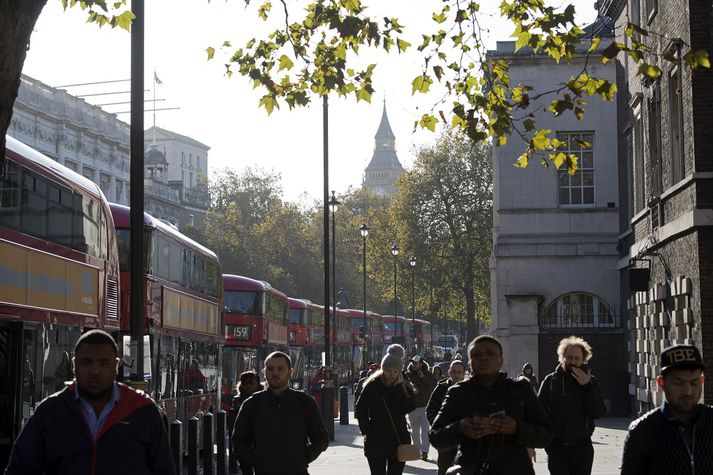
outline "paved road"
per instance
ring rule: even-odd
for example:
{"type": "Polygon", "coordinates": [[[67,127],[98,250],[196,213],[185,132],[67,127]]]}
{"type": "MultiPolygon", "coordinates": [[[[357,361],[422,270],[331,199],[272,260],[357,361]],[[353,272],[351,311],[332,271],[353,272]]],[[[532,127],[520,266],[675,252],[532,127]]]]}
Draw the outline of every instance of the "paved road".
{"type": "MultiPolygon", "coordinates": [[[[340,425],[339,420],[335,421],[335,441],[331,443],[329,448],[314,462],[310,464],[309,471],[311,475],[369,475],[367,462],[363,454],[363,438],[360,434],[352,413],[350,413],[350,425],[340,425]]],[[[618,474],[623,444],[626,436],[626,429],[631,419],[621,418],[606,418],[598,421],[593,437],[595,452],[593,475],[618,474]]],[[[416,461],[407,463],[404,473],[417,475],[426,474],[435,474],[437,469],[435,462],[438,453],[432,448],[428,456],[434,462],[416,461]]],[[[548,474],[545,451],[537,449],[536,475],[544,475],[548,474]]]]}

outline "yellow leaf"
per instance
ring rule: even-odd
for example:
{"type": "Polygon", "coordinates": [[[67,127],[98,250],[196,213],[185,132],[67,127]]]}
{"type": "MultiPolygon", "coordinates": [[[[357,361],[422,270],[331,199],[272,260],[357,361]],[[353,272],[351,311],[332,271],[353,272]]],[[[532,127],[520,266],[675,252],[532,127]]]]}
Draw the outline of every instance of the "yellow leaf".
{"type": "Polygon", "coordinates": [[[213,59],[215,51],[215,48],[211,47],[206,48],[206,49],[208,60],[209,60],[213,59]]]}
{"type": "Polygon", "coordinates": [[[527,153],[523,153],[517,160],[513,165],[519,168],[523,168],[527,167],[529,159],[529,157],[527,153]]]}

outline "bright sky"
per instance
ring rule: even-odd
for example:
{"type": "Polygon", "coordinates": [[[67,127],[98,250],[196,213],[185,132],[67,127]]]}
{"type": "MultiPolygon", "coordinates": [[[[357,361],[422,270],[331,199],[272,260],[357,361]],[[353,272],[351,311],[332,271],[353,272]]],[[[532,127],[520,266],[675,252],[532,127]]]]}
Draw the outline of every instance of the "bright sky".
{"type": "MultiPolygon", "coordinates": [[[[176,107],[181,109],[156,112],[156,125],[193,138],[211,147],[208,156],[210,171],[226,167],[241,169],[247,166],[258,166],[281,173],[285,199],[295,201],[304,193],[316,199],[322,196],[322,106],[318,98],[306,109],[290,111],[286,106],[270,115],[257,107],[261,92],[253,89],[245,78],[236,73],[231,79],[226,78],[223,57],[207,62],[205,49],[209,46],[217,47],[226,40],[238,45],[253,37],[261,23],[251,6],[247,11],[243,0],[212,1],[200,0],[150,0],[146,2],[145,73],[146,99],[154,98],[153,70],[164,84],[156,87],[157,108],[176,107]]],[[[435,96],[411,96],[411,79],[419,73],[420,62],[413,47],[413,53],[399,56],[370,55],[367,62],[377,62],[373,104],[329,97],[330,187],[339,193],[361,183],[363,171],[370,159],[385,97],[391,126],[396,136],[397,151],[402,165],[407,168],[413,164],[415,147],[434,140],[433,133],[413,129],[413,123],[435,103],[435,96]]],[[[53,87],[81,83],[130,78],[130,35],[123,30],[100,29],[95,25],[85,23],[85,16],[78,7],[64,13],[58,0],[47,3],[37,23],[25,64],[24,73],[53,87]]],[[[406,26],[411,44],[418,45],[424,24],[430,26],[430,7],[441,5],[440,1],[412,0],[373,0],[374,9],[368,10],[373,17],[395,16],[406,26]]],[[[490,30],[487,47],[494,48],[496,40],[508,40],[513,28],[493,14],[484,17],[490,30]]],[[[66,88],[75,95],[129,90],[129,82],[105,85],[66,88]]],[[[575,0],[581,23],[594,21],[593,0],[575,0]]],[[[129,93],[87,97],[88,102],[98,104],[130,100],[129,93]]],[[[110,112],[129,111],[129,104],[103,107],[110,112]]],[[[483,0],[483,7],[495,10],[499,2],[483,0]]],[[[153,113],[145,114],[146,129],[153,124],[153,113]]],[[[120,114],[119,119],[129,122],[129,114],[120,114]]],[[[293,0],[287,3],[293,6],[306,2],[293,0]]]]}

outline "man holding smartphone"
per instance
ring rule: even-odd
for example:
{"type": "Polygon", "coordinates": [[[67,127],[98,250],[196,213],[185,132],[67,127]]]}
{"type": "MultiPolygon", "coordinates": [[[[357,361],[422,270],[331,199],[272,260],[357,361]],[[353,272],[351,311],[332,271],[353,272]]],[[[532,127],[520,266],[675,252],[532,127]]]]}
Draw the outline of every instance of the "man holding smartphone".
{"type": "Polygon", "coordinates": [[[549,420],[552,425],[552,443],[546,450],[548,457],[548,468],[551,475],[591,475],[594,454],[591,438],[594,428],[594,420],[603,416],[606,410],[598,383],[586,365],[592,356],[592,348],[584,339],[574,336],[570,336],[560,341],[557,351],[559,364],[555,371],[544,378],[539,391],[538,398],[548,415],[549,420]]]}

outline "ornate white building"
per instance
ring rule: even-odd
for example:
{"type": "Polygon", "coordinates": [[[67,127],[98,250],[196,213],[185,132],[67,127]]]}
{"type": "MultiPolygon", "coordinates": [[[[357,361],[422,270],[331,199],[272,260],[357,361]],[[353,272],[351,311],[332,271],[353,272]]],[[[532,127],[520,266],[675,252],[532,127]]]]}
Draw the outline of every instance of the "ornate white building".
{"type": "MultiPolygon", "coordinates": [[[[129,144],[130,126],[117,118],[117,116],[68,93],[64,90],[51,87],[23,74],[8,134],[97,183],[109,201],[129,205],[130,189],[130,155],[129,144]]],[[[208,147],[190,138],[157,128],[157,141],[160,133],[163,140],[158,147],[148,148],[145,158],[146,175],[144,185],[146,212],[179,226],[200,225],[209,204],[204,188],[196,187],[208,173],[208,147]],[[181,153],[180,148],[185,142],[190,158],[185,167],[176,162],[174,149],[181,153]],[[191,164],[195,150],[195,164],[191,164]]],[[[146,132],[147,144],[153,141],[153,128],[146,132]]]]}

